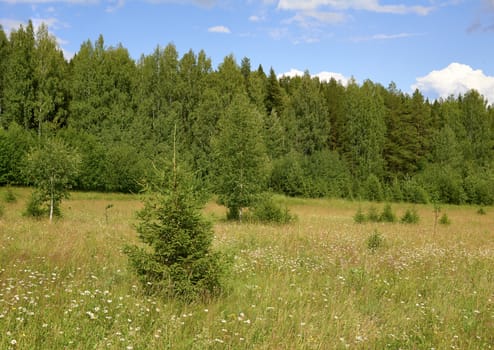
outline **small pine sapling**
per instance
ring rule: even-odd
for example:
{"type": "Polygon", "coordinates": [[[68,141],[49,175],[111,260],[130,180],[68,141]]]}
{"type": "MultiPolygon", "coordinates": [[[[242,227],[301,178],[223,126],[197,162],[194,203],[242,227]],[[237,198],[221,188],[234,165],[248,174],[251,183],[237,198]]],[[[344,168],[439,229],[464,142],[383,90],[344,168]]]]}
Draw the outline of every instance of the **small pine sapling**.
{"type": "Polygon", "coordinates": [[[417,224],[420,220],[419,216],[416,210],[417,209],[407,209],[404,215],[401,217],[400,222],[406,224],[417,224]]]}
{"type": "Polygon", "coordinates": [[[366,217],[361,207],[360,206],[354,216],[354,222],[357,223],[364,223],[366,221],[366,217]]]}
{"type": "Polygon", "coordinates": [[[381,214],[378,221],[385,222],[393,223],[397,221],[395,213],[392,210],[391,206],[389,203],[385,205],[381,214]]]}

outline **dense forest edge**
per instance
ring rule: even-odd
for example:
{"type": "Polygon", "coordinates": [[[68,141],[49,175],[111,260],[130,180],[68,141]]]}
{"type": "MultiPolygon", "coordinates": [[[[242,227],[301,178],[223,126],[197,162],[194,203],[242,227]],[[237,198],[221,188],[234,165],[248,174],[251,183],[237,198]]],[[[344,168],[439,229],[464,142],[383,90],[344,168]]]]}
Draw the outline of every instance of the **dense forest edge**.
{"type": "Polygon", "coordinates": [[[31,150],[51,139],[61,140],[80,155],[80,168],[73,180],[73,189],[91,191],[137,192],[155,175],[154,169],[166,167],[175,150],[209,192],[219,194],[226,182],[245,184],[255,187],[254,191],[271,191],[291,196],[437,203],[494,205],[494,107],[474,89],[462,95],[430,101],[417,89],[411,95],[398,90],[393,82],[386,87],[368,80],[358,83],[354,80],[345,85],[336,80],[322,81],[307,74],[300,77],[278,77],[272,68],[266,73],[261,65],[254,69],[246,56],[239,64],[233,55],[226,56],[216,69],[204,51],[195,54],[192,50],[180,56],[172,43],[134,61],[123,46],[107,47],[101,35],[95,42],[85,41],[70,61],[66,60],[55,39],[43,24],[35,31],[31,22],[6,35],[0,25],[0,185],[31,185],[30,178],[26,175],[25,160],[31,150]],[[223,162],[226,157],[237,161],[223,162]]]}

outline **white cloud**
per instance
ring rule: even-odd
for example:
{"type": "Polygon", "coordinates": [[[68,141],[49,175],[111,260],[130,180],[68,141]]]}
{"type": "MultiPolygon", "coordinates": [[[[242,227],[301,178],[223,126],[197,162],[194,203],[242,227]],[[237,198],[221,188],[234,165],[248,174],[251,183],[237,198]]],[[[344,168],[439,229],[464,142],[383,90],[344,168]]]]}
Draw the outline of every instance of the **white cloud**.
{"type": "Polygon", "coordinates": [[[390,40],[407,38],[419,36],[424,35],[423,33],[398,33],[396,34],[376,34],[371,36],[365,37],[357,37],[352,39],[353,41],[358,42],[364,41],[379,40],[390,40]]]}
{"type": "MultiPolygon", "coordinates": [[[[52,17],[50,18],[34,18],[32,19],[34,34],[43,23],[47,26],[49,30],[49,34],[54,37],[58,45],[62,51],[66,59],[71,59],[74,55],[74,53],[66,50],[61,46],[68,44],[69,42],[53,34],[52,30],[61,27],[67,27],[67,25],[60,22],[58,19],[52,17]]],[[[8,36],[14,30],[18,30],[21,25],[25,28],[28,24],[27,22],[13,19],[4,18],[0,18],[0,23],[8,36]]]]}
{"type": "Polygon", "coordinates": [[[181,4],[179,5],[193,4],[205,7],[212,7],[216,4],[217,0],[144,0],[147,2],[157,4],[172,3],[181,4]]]}
{"type": "Polygon", "coordinates": [[[283,10],[304,11],[316,10],[322,7],[329,7],[338,10],[349,10],[349,9],[370,11],[373,12],[397,14],[404,14],[411,13],[421,15],[427,15],[435,8],[431,6],[410,6],[399,4],[391,5],[393,4],[386,5],[380,4],[379,0],[312,0],[308,1],[304,0],[280,0],[278,3],[278,8],[283,10]]]}
{"type": "Polygon", "coordinates": [[[341,12],[321,12],[311,10],[307,11],[299,12],[294,16],[289,19],[284,21],[284,23],[289,24],[294,22],[298,23],[301,27],[308,27],[312,26],[316,24],[336,24],[345,22],[347,20],[348,16],[341,12]],[[312,21],[316,19],[316,22],[312,21]]]}
{"type": "MultiPolygon", "coordinates": [[[[8,36],[13,30],[18,30],[21,25],[25,28],[29,22],[25,21],[22,21],[14,19],[6,18],[0,18],[0,23],[8,36]]],[[[35,33],[41,24],[43,23],[50,28],[55,29],[59,27],[60,23],[56,18],[51,17],[49,18],[32,18],[33,28],[35,33]]]]}
{"type": "Polygon", "coordinates": [[[214,26],[209,28],[208,27],[208,32],[217,33],[219,33],[230,34],[231,32],[229,28],[224,26],[214,26]]]}
{"type": "Polygon", "coordinates": [[[115,12],[116,11],[121,8],[125,5],[125,0],[109,0],[108,3],[108,5],[105,11],[109,13],[115,12]]]}
{"type": "Polygon", "coordinates": [[[83,4],[94,4],[99,2],[99,0],[0,0],[0,2],[2,2],[12,4],[38,4],[57,3],[62,3],[83,4]]]}
{"type": "Polygon", "coordinates": [[[0,18],[0,24],[2,25],[3,29],[8,36],[13,30],[14,30],[18,29],[21,25],[25,26],[27,23],[18,20],[5,18],[0,18]]]}
{"type": "MultiPolygon", "coordinates": [[[[311,77],[313,78],[317,77],[320,81],[324,81],[329,82],[332,78],[339,82],[343,85],[347,85],[350,79],[339,73],[323,71],[316,74],[312,74],[311,77]]],[[[291,68],[290,71],[283,73],[278,75],[279,78],[284,77],[282,76],[289,77],[304,76],[305,72],[295,69],[291,68]]]]}
{"type": "Polygon", "coordinates": [[[252,22],[261,22],[265,20],[265,17],[256,15],[253,15],[249,16],[248,20],[252,22]]]}
{"type": "Polygon", "coordinates": [[[434,70],[427,75],[416,79],[416,84],[412,85],[412,89],[418,89],[424,92],[428,92],[436,94],[440,97],[446,98],[451,95],[463,94],[471,89],[475,89],[485,97],[490,103],[494,103],[494,77],[485,75],[481,69],[475,70],[468,65],[457,63],[452,63],[442,70],[434,70]]]}

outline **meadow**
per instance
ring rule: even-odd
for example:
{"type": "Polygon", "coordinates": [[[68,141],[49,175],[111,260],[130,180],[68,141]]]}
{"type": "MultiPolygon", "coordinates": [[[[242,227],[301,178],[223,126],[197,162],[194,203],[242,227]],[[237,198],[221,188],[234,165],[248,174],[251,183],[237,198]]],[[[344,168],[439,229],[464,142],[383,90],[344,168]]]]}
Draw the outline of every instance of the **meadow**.
{"type": "Polygon", "coordinates": [[[35,220],[21,216],[31,191],[24,188],[12,188],[16,202],[4,202],[6,188],[0,188],[0,329],[0,349],[494,349],[494,207],[484,207],[485,215],[480,215],[476,206],[442,206],[441,213],[447,213],[451,223],[447,225],[436,225],[433,205],[391,204],[399,218],[407,209],[415,208],[420,217],[419,224],[383,223],[356,224],[353,217],[360,206],[364,211],[373,206],[379,209],[385,204],[324,199],[312,200],[278,197],[298,218],[294,223],[282,226],[227,222],[223,220],[225,209],[211,202],[204,208],[204,215],[214,222],[215,248],[227,252],[233,259],[232,272],[228,282],[228,292],[216,299],[187,304],[143,294],[136,278],[128,268],[127,258],[122,252],[123,245],[137,243],[137,234],[133,227],[136,211],[143,206],[138,196],[130,195],[74,192],[62,205],[63,217],[50,224],[47,219],[35,220]],[[368,239],[376,231],[382,239],[376,249],[368,249],[368,239]]]}

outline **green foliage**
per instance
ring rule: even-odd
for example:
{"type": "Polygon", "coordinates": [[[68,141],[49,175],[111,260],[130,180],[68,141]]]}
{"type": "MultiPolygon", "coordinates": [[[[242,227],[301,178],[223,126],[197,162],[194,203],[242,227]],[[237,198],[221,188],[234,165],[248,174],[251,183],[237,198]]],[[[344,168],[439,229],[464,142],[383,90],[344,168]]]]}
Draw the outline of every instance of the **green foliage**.
{"type": "Polygon", "coordinates": [[[382,201],[384,198],[384,193],[382,185],[377,176],[371,173],[364,182],[362,189],[362,197],[368,200],[373,201],[382,201]]]}
{"type": "Polygon", "coordinates": [[[485,209],[482,207],[481,207],[477,210],[477,214],[481,215],[485,215],[487,214],[485,209]]]}
{"type": "Polygon", "coordinates": [[[8,203],[13,203],[17,201],[17,198],[15,194],[10,186],[7,186],[6,191],[4,195],[4,201],[8,203]]]}
{"type": "Polygon", "coordinates": [[[241,220],[242,209],[253,205],[266,186],[268,173],[267,164],[267,156],[261,133],[262,123],[260,114],[244,95],[236,95],[233,99],[225,114],[219,121],[219,134],[213,140],[213,146],[215,162],[215,188],[220,203],[228,207],[228,219],[241,220]]]}
{"type": "Polygon", "coordinates": [[[403,183],[402,187],[402,191],[403,199],[406,202],[420,204],[424,204],[428,203],[430,199],[429,195],[422,185],[418,183],[417,179],[406,179],[403,183]]]}
{"type": "Polygon", "coordinates": [[[289,196],[304,196],[306,192],[305,189],[305,180],[304,171],[302,167],[302,156],[295,152],[291,152],[286,155],[274,161],[270,179],[270,185],[273,190],[280,193],[283,193],[289,196]]]}
{"type": "Polygon", "coordinates": [[[361,207],[360,206],[354,216],[354,222],[357,223],[362,223],[366,222],[367,219],[361,207]]]}
{"type": "Polygon", "coordinates": [[[387,222],[392,223],[397,221],[396,215],[392,210],[391,206],[389,203],[385,205],[379,217],[379,221],[382,222],[387,222]]]}
{"type": "Polygon", "coordinates": [[[494,204],[494,171],[480,168],[476,168],[474,169],[469,169],[468,174],[463,181],[463,186],[468,202],[472,204],[490,205],[494,204]]]}
{"type": "Polygon", "coordinates": [[[201,178],[227,207],[231,218],[240,218],[242,209],[250,207],[260,193],[268,189],[291,196],[360,198],[375,201],[386,200],[425,203],[435,200],[441,203],[494,205],[494,110],[479,92],[472,90],[460,96],[429,102],[417,89],[411,94],[400,92],[393,82],[387,89],[368,80],[359,85],[354,79],[345,86],[333,79],[328,82],[313,78],[308,70],[303,76],[279,78],[271,67],[268,77],[261,66],[254,72],[246,56],[238,66],[233,55],[226,56],[216,70],[203,50],[196,54],[191,49],[180,57],[175,45],[158,46],[153,52],[134,61],[123,45],[107,46],[101,34],[96,41],[85,41],[68,64],[46,25],[34,26],[31,20],[27,25],[11,30],[9,37],[0,29],[0,184],[28,185],[29,181],[21,172],[23,159],[34,143],[34,137],[59,136],[80,152],[82,165],[73,187],[85,190],[135,192],[141,189],[139,184],[151,175],[149,169],[163,158],[172,147],[170,130],[176,125],[180,135],[177,147],[201,178]]]}
{"type": "Polygon", "coordinates": [[[354,81],[348,85],[344,102],[344,111],[346,119],[340,130],[341,135],[342,151],[343,158],[347,160],[349,164],[350,171],[357,181],[364,181],[372,174],[379,177],[383,174],[384,166],[383,152],[385,141],[386,130],[385,117],[386,112],[383,101],[377,86],[370,81],[366,81],[360,88],[354,81]]]}
{"type": "Polygon", "coordinates": [[[377,207],[372,206],[368,208],[367,220],[371,222],[378,222],[380,221],[380,217],[376,208],[377,207]]]}
{"type": "MultiPolygon", "coordinates": [[[[32,149],[30,153],[27,155],[25,171],[26,177],[36,188],[35,194],[32,201],[29,206],[34,205],[40,207],[46,204],[48,208],[48,213],[51,221],[54,214],[58,213],[61,200],[69,197],[69,190],[77,173],[80,162],[80,156],[76,151],[70,148],[60,139],[45,139],[38,147],[32,149]]],[[[33,211],[37,213],[45,213],[41,208],[33,211]]]]}
{"type": "Polygon", "coordinates": [[[444,225],[449,225],[451,224],[451,220],[450,220],[448,215],[445,213],[443,213],[441,217],[439,219],[439,224],[444,225]]]}
{"type": "Polygon", "coordinates": [[[33,144],[33,139],[30,132],[22,129],[17,123],[11,123],[6,131],[0,128],[0,184],[10,184],[17,185],[24,184],[24,178],[22,171],[23,163],[31,145],[33,144]]]}
{"type": "Polygon", "coordinates": [[[211,244],[213,237],[212,225],[202,217],[200,210],[201,205],[198,194],[194,189],[194,183],[189,174],[174,167],[171,171],[160,175],[161,182],[149,185],[148,194],[145,200],[143,209],[137,213],[139,221],[136,227],[140,239],[144,246],[127,246],[124,252],[128,255],[131,268],[136,272],[145,291],[152,294],[158,294],[164,297],[174,297],[189,302],[201,297],[217,296],[224,288],[224,280],[228,266],[226,259],[222,254],[212,251],[211,244]]]}
{"type": "MultiPolygon", "coordinates": [[[[22,215],[35,218],[41,218],[49,213],[49,209],[47,205],[46,199],[44,195],[38,191],[33,191],[30,198],[27,203],[25,211],[22,215]]],[[[58,206],[54,206],[54,215],[60,214],[60,211],[58,210],[58,206]]]]}
{"type": "Polygon", "coordinates": [[[247,219],[255,222],[268,223],[283,224],[287,224],[295,220],[295,216],[291,215],[287,207],[283,207],[278,203],[274,200],[271,194],[263,194],[260,198],[249,211],[247,219]]]}
{"type": "Polygon", "coordinates": [[[376,230],[367,238],[366,242],[367,248],[373,252],[374,252],[378,249],[384,246],[385,242],[384,238],[381,233],[380,233],[376,230]]]}
{"type": "Polygon", "coordinates": [[[419,176],[419,181],[429,194],[434,194],[434,199],[442,203],[463,204],[466,200],[466,196],[463,187],[461,174],[460,174],[458,169],[454,169],[449,166],[441,166],[437,164],[428,166],[419,176]]]}
{"type": "Polygon", "coordinates": [[[403,216],[400,218],[400,222],[406,224],[418,224],[420,220],[420,218],[415,208],[411,209],[407,209],[403,216]]]}

